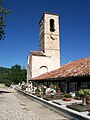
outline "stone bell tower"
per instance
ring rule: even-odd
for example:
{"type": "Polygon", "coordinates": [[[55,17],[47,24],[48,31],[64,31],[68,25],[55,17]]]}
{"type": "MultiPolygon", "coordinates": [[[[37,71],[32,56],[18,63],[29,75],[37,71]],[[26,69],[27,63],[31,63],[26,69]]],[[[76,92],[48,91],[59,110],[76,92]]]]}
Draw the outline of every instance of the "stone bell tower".
{"type": "Polygon", "coordinates": [[[29,56],[28,57],[28,63],[27,76],[27,80],[31,80],[29,79],[40,75],[44,73],[49,72],[56,69],[60,67],[60,48],[59,39],[60,35],[59,34],[59,16],[57,14],[45,13],[44,13],[40,20],[39,25],[40,25],[39,42],[39,51],[31,51],[29,56]]]}
{"type": "Polygon", "coordinates": [[[57,66],[60,66],[60,51],[59,36],[60,38],[59,31],[59,16],[56,14],[45,13],[45,15],[44,13],[40,21],[40,42],[39,41],[40,45],[39,44],[40,48],[40,51],[43,51],[46,55],[51,57],[56,62],[53,64],[57,64],[57,66]]]}

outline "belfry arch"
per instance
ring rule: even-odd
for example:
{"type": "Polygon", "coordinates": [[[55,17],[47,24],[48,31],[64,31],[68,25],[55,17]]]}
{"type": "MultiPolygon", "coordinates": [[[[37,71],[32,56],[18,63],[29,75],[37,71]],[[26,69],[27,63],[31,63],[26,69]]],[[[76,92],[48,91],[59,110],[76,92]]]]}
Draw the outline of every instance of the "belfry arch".
{"type": "Polygon", "coordinates": [[[53,32],[55,31],[55,28],[54,19],[50,19],[50,31],[53,32]]]}

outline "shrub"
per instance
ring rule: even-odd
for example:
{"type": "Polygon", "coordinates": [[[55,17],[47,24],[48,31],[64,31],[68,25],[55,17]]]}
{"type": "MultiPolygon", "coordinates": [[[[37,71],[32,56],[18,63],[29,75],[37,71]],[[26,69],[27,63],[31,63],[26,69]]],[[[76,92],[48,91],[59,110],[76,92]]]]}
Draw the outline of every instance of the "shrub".
{"type": "Polygon", "coordinates": [[[9,80],[5,82],[5,86],[10,87],[12,82],[9,80]]]}
{"type": "Polygon", "coordinates": [[[72,96],[72,95],[67,93],[67,94],[64,95],[65,98],[71,98],[72,96]]]}
{"type": "Polygon", "coordinates": [[[40,89],[37,87],[35,91],[36,92],[40,92],[40,89]]]}

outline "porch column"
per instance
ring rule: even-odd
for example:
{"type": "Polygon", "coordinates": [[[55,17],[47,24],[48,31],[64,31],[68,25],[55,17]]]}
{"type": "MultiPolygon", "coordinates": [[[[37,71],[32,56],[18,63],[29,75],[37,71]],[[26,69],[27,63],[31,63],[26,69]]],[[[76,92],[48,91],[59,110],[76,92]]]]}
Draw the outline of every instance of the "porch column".
{"type": "Polygon", "coordinates": [[[67,93],[69,93],[69,81],[67,81],[67,93]]]}

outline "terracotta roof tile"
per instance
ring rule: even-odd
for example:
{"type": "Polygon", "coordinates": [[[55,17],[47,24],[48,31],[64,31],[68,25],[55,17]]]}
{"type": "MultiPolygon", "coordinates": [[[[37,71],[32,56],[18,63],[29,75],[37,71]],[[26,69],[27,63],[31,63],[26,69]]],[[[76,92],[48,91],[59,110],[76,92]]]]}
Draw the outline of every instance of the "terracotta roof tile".
{"type": "Polygon", "coordinates": [[[48,72],[44,74],[43,74],[31,79],[32,80],[43,80],[47,79],[45,80],[52,79],[56,79],[65,77],[80,76],[90,75],[90,57],[86,57],[88,58],[84,58],[76,61],[70,62],[60,67],[60,68],[50,72],[48,72]]]}

